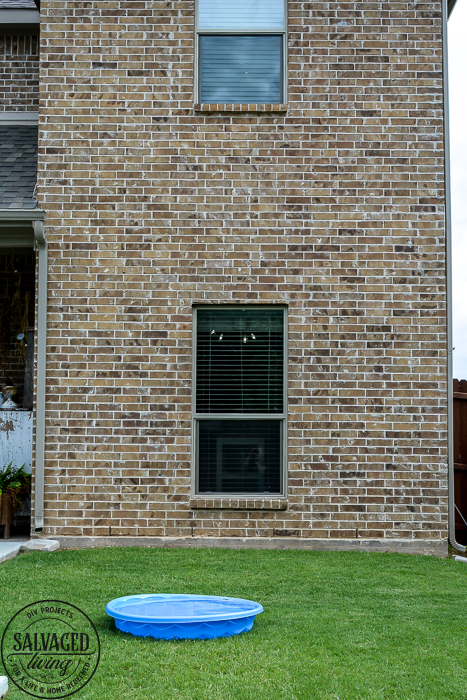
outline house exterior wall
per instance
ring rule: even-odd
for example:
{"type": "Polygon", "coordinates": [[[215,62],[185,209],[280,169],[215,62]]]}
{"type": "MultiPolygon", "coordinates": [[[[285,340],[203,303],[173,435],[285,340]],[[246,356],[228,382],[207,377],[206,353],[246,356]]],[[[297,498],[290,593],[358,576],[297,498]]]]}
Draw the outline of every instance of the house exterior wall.
{"type": "Polygon", "coordinates": [[[38,112],[39,86],[39,36],[20,36],[0,36],[0,112],[23,111],[38,112]]]}
{"type": "Polygon", "coordinates": [[[45,212],[49,252],[48,379],[44,534],[57,536],[278,537],[440,541],[447,537],[447,471],[441,2],[288,2],[288,106],[250,105],[242,111],[229,111],[229,105],[194,105],[194,6],[192,2],[42,1],[38,198],[45,212]],[[286,304],[288,308],[288,499],[194,498],[191,493],[192,304],[286,304]]]}

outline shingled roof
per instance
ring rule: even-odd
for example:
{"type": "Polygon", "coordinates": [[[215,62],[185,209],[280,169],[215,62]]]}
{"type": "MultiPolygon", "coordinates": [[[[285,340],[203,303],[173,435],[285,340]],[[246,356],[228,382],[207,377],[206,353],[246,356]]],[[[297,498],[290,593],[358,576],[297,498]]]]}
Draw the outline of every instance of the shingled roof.
{"type": "Polygon", "coordinates": [[[38,127],[29,125],[0,125],[0,209],[33,209],[38,205],[34,195],[34,190],[37,178],[37,157],[38,127]]]}

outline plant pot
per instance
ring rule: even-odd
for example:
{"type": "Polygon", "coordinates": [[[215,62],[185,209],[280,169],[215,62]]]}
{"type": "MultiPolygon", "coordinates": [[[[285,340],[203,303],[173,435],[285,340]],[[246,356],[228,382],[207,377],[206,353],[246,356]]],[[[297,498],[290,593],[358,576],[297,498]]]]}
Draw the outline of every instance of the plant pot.
{"type": "Polygon", "coordinates": [[[4,539],[9,539],[10,535],[10,528],[12,520],[12,509],[10,500],[5,493],[2,493],[0,499],[0,525],[4,525],[4,539]]]}

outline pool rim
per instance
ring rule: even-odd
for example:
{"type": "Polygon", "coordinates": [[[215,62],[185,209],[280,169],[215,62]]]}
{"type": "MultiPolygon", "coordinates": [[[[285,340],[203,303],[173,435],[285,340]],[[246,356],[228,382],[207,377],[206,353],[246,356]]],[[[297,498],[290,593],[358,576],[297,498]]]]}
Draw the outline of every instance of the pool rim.
{"type": "Polygon", "coordinates": [[[236,598],[225,596],[218,596],[194,594],[156,594],[135,594],[121,597],[111,600],[106,606],[106,613],[112,618],[125,621],[152,624],[174,623],[178,624],[200,622],[231,620],[255,616],[263,611],[262,605],[254,601],[240,598],[236,598]],[[235,611],[231,610],[223,613],[214,612],[197,615],[185,616],[146,616],[122,614],[119,610],[115,608],[117,604],[123,605],[128,601],[135,602],[139,601],[143,602],[149,598],[166,601],[175,600],[212,600],[248,604],[248,608],[243,610],[235,611]]]}

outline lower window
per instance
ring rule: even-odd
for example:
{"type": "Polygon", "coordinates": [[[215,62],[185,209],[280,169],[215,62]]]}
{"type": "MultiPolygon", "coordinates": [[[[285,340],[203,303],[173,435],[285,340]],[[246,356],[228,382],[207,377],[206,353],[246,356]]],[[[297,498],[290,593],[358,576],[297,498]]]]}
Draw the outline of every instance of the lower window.
{"type": "Polygon", "coordinates": [[[213,306],[195,309],[195,380],[194,405],[196,494],[269,494],[280,495],[284,493],[283,463],[286,409],[285,402],[285,307],[234,307],[213,306]]]}

